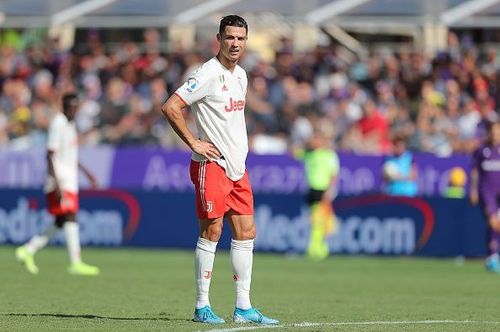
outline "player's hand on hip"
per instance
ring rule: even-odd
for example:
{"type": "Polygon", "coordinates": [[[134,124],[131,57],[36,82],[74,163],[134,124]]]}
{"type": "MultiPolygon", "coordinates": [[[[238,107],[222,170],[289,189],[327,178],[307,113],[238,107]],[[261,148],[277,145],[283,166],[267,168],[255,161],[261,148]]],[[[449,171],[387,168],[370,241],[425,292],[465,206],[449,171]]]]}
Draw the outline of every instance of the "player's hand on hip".
{"type": "Polygon", "coordinates": [[[208,159],[211,160],[219,159],[221,157],[221,153],[213,143],[199,140],[197,140],[191,149],[195,152],[201,155],[202,155],[208,159]]]}

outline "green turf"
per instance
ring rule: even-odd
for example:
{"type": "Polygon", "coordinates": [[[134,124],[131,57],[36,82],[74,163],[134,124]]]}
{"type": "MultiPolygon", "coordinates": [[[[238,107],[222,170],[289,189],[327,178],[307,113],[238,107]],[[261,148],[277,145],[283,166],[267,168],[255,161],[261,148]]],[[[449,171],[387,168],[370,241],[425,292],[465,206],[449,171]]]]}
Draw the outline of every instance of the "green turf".
{"type": "MultiPolygon", "coordinates": [[[[256,254],[254,265],[252,303],[265,313],[281,320],[282,324],[275,331],[499,331],[498,304],[500,284],[500,275],[486,274],[480,260],[468,261],[460,267],[451,260],[418,259],[414,258],[333,257],[323,262],[315,263],[299,257],[290,258],[280,255],[256,254]],[[338,324],[348,322],[374,322],[391,322],[412,321],[391,325],[376,323],[368,325],[338,324]],[[435,323],[415,322],[426,320],[473,321],[464,323],[450,322],[435,323]],[[304,322],[321,323],[296,325],[304,322]]],[[[42,331],[64,330],[107,331],[199,331],[218,329],[234,330],[242,325],[227,323],[220,327],[190,322],[193,306],[193,255],[189,251],[98,249],[84,248],[84,257],[87,262],[101,266],[102,274],[98,277],[79,277],[66,274],[67,257],[64,248],[46,248],[36,256],[41,273],[37,276],[28,275],[14,259],[14,248],[9,246],[0,247],[0,331],[17,331],[21,330],[42,331]]],[[[231,269],[227,252],[220,252],[216,259],[211,291],[211,300],[214,310],[226,320],[230,320],[233,308],[234,294],[231,269]]]]}

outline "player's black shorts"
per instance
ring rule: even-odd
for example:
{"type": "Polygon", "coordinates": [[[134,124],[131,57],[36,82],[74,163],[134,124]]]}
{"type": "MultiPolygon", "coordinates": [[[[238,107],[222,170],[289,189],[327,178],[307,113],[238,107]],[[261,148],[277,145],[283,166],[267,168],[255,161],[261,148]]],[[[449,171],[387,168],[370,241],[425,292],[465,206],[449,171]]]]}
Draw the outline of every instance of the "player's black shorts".
{"type": "Polygon", "coordinates": [[[307,196],[306,200],[309,205],[311,205],[315,203],[320,202],[325,192],[325,190],[318,190],[310,189],[307,195],[307,196]]]}

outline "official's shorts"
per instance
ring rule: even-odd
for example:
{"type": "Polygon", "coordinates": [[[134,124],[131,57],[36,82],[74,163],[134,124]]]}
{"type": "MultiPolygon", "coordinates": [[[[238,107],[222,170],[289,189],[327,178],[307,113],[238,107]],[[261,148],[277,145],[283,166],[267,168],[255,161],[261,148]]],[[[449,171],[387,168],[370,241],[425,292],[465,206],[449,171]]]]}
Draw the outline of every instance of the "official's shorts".
{"type": "Polygon", "coordinates": [[[253,194],[247,170],[241,179],[237,181],[233,181],[227,177],[224,169],[215,162],[205,161],[198,162],[191,160],[190,169],[190,177],[195,186],[196,196],[196,202],[198,218],[203,219],[209,219],[222,217],[227,212],[231,210],[240,215],[254,215],[253,204],[253,194]]]}
{"type": "Polygon", "coordinates": [[[46,194],[47,203],[48,211],[51,215],[58,216],[68,214],[76,214],[79,208],[78,201],[78,194],[73,192],[62,191],[62,196],[60,201],[56,197],[55,192],[51,192],[46,194]]]}
{"type": "Polygon", "coordinates": [[[321,201],[323,196],[325,192],[325,190],[320,190],[310,189],[308,192],[306,199],[307,203],[310,205],[317,203],[321,201]]]}

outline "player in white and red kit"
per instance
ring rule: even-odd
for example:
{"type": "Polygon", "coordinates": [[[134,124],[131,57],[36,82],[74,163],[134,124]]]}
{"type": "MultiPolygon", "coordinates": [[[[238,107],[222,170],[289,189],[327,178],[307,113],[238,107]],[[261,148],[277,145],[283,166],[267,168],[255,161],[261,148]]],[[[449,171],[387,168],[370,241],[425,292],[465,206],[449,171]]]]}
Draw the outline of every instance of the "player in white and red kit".
{"type": "Polygon", "coordinates": [[[225,323],[211,309],[209,299],[209,289],[216,248],[222,232],[224,216],[228,219],[232,232],[231,249],[230,253],[236,289],[236,304],[233,316],[234,322],[252,322],[262,324],[278,324],[278,321],[263,315],[251,305],[249,296],[252,271],[254,238],[256,234],[253,206],[253,195],[245,164],[248,151],[248,143],[244,111],[247,86],[247,74],[237,63],[245,50],[248,28],[244,19],[236,15],[228,15],[221,20],[217,39],[220,45],[219,53],[200,67],[186,81],[163,105],[162,110],[173,128],[193,152],[190,169],[191,178],[195,186],[200,232],[195,254],[196,302],[193,321],[207,323],[225,323]],[[189,106],[195,118],[198,131],[198,139],[193,135],[187,127],[182,111],[189,106]]]}
{"type": "Polygon", "coordinates": [[[24,245],[16,249],[16,258],[23,263],[29,273],[38,274],[38,268],[34,261],[34,256],[37,251],[44,247],[60,228],[64,229],[67,248],[70,260],[69,273],[81,275],[96,275],[100,273],[98,268],[82,262],[80,256],[79,226],[76,222],[76,214],[78,210],[78,168],[80,168],[88,178],[94,188],[96,185],[96,181],[90,172],[78,162],[78,138],[75,124],[73,120],[78,109],[78,97],[74,94],[65,94],[62,101],[64,111],[56,114],[52,120],[48,131],[47,154],[47,175],[44,190],[46,194],[48,212],[55,216],[55,223],[46,228],[42,234],[36,235],[24,245]]]}

